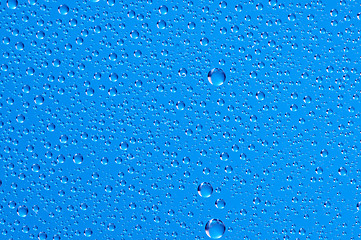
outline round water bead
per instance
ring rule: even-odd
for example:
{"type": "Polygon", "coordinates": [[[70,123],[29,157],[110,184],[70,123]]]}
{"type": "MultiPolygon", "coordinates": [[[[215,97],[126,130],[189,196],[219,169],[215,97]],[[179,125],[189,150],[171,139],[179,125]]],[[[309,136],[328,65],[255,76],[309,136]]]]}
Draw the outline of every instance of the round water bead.
{"type": "Polygon", "coordinates": [[[216,86],[220,86],[225,82],[226,78],[226,76],[223,70],[218,68],[213,68],[208,74],[208,80],[212,85],[216,86]]]}
{"type": "Polygon", "coordinates": [[[211,238],[214,239],[218,239],[222,237],[225,232],[226,228],[224,224],[221,220],[216,219],[212,219],[208,221],[205,227],[206,234],[211,238]]]}
{"type": "Polygon", "coordinates": [[[202,197],[206,198],[210,197],[213,191],[213,188],[211,184],[206,182],[201,183],[198,187],[198,194],[202,197]]]}

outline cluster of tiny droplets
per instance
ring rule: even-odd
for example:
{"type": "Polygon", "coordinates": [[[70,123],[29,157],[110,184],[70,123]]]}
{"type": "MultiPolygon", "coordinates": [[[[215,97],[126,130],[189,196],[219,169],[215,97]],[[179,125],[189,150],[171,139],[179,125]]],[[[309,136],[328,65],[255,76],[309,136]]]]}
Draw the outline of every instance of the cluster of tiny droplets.
{"type": "Polygon", "coordinates": [[[0,38],[0,239],[9,240],[37,239],[41,240],[86,239],[116,240],[131,239],[147,240],[152,239],[354,239],[361,237],[359,214],[360,204],[360,99],[361,8],[358,0],[324,1],[218,1],[86,0],[66,1],[44,0],[5,0],[0,3],[1,32],[0,38]]]}

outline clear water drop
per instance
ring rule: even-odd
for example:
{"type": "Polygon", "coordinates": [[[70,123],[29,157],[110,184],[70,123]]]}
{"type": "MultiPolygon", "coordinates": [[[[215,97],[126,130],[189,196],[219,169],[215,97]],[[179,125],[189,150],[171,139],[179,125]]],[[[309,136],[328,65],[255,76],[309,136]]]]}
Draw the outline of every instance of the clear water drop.
{"type": "Polygon", "coordinates": [[[18,4],[18,1],[16,0],[7,0],[7,6],[9,9],[13,9],[13,10],[17,8],[18,4]]]}
{"type": "Polygon", "coordinates": [[[63,4],[62,6],[61,4],[58,8],[58,10],[59,14],[63,15],[67,15],[69,11],[69,7],[67,5],[63,4]]]}
{"type": "Polygon", "coordinates": [[[21,217],[26,217],[28,213],[28,209],[27,207],[23,205],[24,206],[19,206],[17,210],[17,214],[21,217]]]}
{"type": "Polygon", "coordinates": [[[40,105],[42,105],[43,104],[45,99],[44,98],[42,95],[37,95],[34,99],[35,104],[40,105]]]}
{"type": "Polygon", "coordinates": [[[75,154],[73,158],[74,163],[78,164],[82,164],[83,160],[83,156],[80,154],[75,154]]]}
{"type": "Polygon", "coordinates": [[[202,197],[206,198],[210,197],[213,192],[213,188],[211,184],[206,182],[201,183],[198,187],[198,194],[202,197]]]}
{"type": "Polygon", "coordinates": [[[159,13],[162,15],[166,15],[168,12],[168,7],[164,5],[163,5],[159,7],[159,13]]]}
{"type": "Polygon", "coordinates": [[[226,76],[223,70],[218,68],[213,68],[208,74],[208,80],[212,85],[216,86],[220,86],[225,82],[226,78],[226,76]]]}
{"type": "Polygon", "coordinates": [[[217,199],[215,203],[215,206],[219,209],[224,209],[226,205],[226,202],[222,199],[217,199]]]}
{"type": "Polygon", "coordinates": [[[262,101],[265,99],[265,95],[262,91],[258,91],[256,94],[256,96],[257,100],[262,101]]]}
{"type": "Polygon", "coordinates": [[[224,224],[221,220],[216,219],[212,219],[208,221],[205,227],[206,234],[211,238],[214,239],[218,239],[222,237],[225,232],[226,228],[224,224]]]}

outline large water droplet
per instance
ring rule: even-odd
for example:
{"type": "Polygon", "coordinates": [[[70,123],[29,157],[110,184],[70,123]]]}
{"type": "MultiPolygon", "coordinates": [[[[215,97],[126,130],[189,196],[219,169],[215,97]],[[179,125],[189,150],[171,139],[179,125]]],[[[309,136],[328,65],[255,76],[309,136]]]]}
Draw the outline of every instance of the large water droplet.
{"type": "Polygon", "coordinates": [[[68,14],[69,10],[69,7],[67,5],[63,4],[64,5],[60,5],[58,8],[58,12],[62,15],[64,15],[68,14]]]}
{"type": "Polygon", "coordinates": [[[324,150],[321,150],[320,155],[323,157],[327,157],[328,155],[328,151],[326,149],[322,149],[324,150]]]}
{"type": "Polygon", "coordinates": [[[16,9],[18,5],[18,1],[16,0],[7,0],[7,7],[10,9],[16,9]]]}
{"type": "Polygon", "coordinates": [[[84,235],[87,237],[91,237],[93,233],[92,229],[88,228],[87,227],[84,231],[84,235]]]}
{"type": "Polygon", "coordinates": [[[73,157],[73,162],[77,164],[82,164],[83,160],[83,156],[80,154],[75,154],[73,157]]]}
{"type": "Polygon", "coordinates": [[[168,13],[168,7],[164,5],[163,5],[159,7],[159,12],[160,14],[165,15],[168,13]]]}
{"type": "Polygon", "coordinates": [[[210,197],[213,191],[213,188],[210,183],[204,182],[202,183],[198,186],[198,194],[202,197],[206,198],[210,197]]]}
{"type": "Polygon", "coordinates": [[[19,206],[17,210],[17,214],[21,217],[26,217],[28,213],[28,209],[27,207],[23,205],[24,206],[19,206]]]}
{"type": "Polygon", "coordinates": [[[339,175],[344,176],[348,175],[347,174],[347,172],[346,168],[342,167],[341,166],[338,170],[339,175]]]}
{"type": "Polygon", "coordinates": [[[265,99],[265,95],[262,91],[258,91],[256,94],[256,96],[257,100],[262,101],[265,99]]]}
{"type": "Polygon", "coordinates": [[[222,69],[214,68],[208,74],[208,80],[211,84],[215,86],[219,86],[223,84],[225,81],[226,80],[226,76],[223,70],[222,69]]]}
{"type": "Polygon", "coordinates": [[[42,105],[43,104],[45,99],[44,98],[42,95],[38,95],[34,98],[34,102],[38,105],[42,105]]]}
{"type": "Polygon", "coordinates": [[[38,239],[41,240],[46,240],[47,238],[47,234],[44,232],[40,232],[38,235],[38,239]]]}
{"type": "Polygon", "coordinates": [[[224,233],[226,228],[224,224],[221,220],[216,219],[212,219],[208,221],[205,227],[206,234],[211,238],[214,239],[218,239],[222,237],[224,233]]]}

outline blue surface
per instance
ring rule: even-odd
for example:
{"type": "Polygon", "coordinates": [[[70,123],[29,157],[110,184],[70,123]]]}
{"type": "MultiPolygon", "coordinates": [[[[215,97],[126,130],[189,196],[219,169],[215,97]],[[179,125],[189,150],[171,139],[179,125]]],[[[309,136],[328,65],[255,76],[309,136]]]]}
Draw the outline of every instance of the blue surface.
{"type": "Polygon", "coordinates": [[[0,240],[41,239],[95,239],[99,240],[146,239],[210,239],[206,232],[222,239],[361,239],[359,214],[360,198],[360,71],[361,5],[357,0],[349,1],[229,1],[98,1],[2,0],[0,6],[0,160],[0,240]],[[221,69],[226,76],[218,73],[212,86],[207,74],[213,69],[221,69]],[[213,190],[205,189],[199,193],[198,188],[202,182],[210,183],[213,190]],[[219,219],[225,226],[224,235],[222,225],[207,224],[213,219],[219,219]]]}

